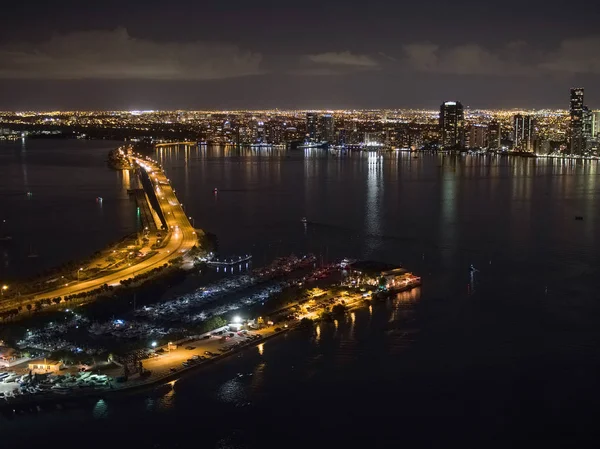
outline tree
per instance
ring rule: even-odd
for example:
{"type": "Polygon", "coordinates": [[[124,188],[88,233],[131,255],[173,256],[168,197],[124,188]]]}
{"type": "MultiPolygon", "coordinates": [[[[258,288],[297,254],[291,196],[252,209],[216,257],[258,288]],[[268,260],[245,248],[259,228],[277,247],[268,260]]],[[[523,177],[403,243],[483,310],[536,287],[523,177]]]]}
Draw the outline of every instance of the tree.
{"type": "Polygon", "coordinates": [[[204,332],[208,332],[221,327],[226,326],[227,322],[225,319],[220,316],[215,316],[210,318],[203,323],[202,324],[202,331],[204,332]]]}
{"type": "Polygon", "coordinates": [[[300,322],[300,327],[303,328],[312,328],[314,323],[313,322],[310,318],[305,318],[302,318],[300,322]]]}
{"type": "Polygon", "coordinates": [[[346,312],[346,308],[344,305],[340,304],[337,304],[332,307],[332,314],[337,315],[342,315],[346,312]]]}
{"type": "Polygon", "coordinates": [[[324,321],[331,321],[332,319],[332,317],[330,313],[326,311],[323,311],[319,314],[319,318],[324,321]]]}
{"type": "Polygon", "coordinates": [[[27,309],[30,313],[32,309],[32,304],[30,303],[26,305],[26,306],[27,309]]]}

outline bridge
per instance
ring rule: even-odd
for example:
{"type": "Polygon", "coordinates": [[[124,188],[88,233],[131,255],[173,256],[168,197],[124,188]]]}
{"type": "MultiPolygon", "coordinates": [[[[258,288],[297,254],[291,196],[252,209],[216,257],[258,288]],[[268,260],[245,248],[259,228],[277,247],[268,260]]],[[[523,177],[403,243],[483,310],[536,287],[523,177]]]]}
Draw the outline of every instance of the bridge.
{"type": "Polygon", "coordinates": [[[162,143],[156,144],[153,146],[156,148],[165,147],[183,145],[194,146],[198,145],[198,142],[185,141],[181,141],[179,142],[162,143]]]}
{"type": "Polygon", "coordinates": [[[21,296],[0,301],[0,312],[33,303],[43,299],[61,297],[92,291],[106,285],[118,286],[121,281],[129,279],[162,266],[172,260],[185,254],[199,243],[197,235],[165,174],[156,162],[137,154],[127,156],[136,168],[138,176],[146,178],[147,182],[142,183],[150,207],[160,218],[160,222],[166,234],[163,240],[166,244],[149,257],[137,263],[88,280],[73,282],[55,289],[34,295],[21,296]]]}

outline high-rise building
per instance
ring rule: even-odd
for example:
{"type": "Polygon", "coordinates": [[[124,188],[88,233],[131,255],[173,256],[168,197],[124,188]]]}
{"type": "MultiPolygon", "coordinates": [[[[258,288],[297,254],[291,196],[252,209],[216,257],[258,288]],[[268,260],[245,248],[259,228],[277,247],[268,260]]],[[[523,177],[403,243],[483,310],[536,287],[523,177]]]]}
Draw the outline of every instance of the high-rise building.
{"type": "Polygon", "coordinates": [[[569,138],[569,146],[571,154],[581,154],[585,148],[585,140],[583,131],[584,111],[584,88],[572,88],[570,92],[570,115],[569,138]]]}
{"type": "Polygon", "coordinates": [[[469,133],[469,148],[484,148],[487,146],[488,128],[486,125],[477,124],[473,124],[470,128],[469,133]]]}
{"type": "Polygon", "coordinates": [[[330,114],[325,114],[321,116],[321,130],[320,134],[322,140],[329,143],[333,143],[335,139],[334,120],[333,116],[330,114]]]}
{"type": "Polygon", "coordinates": [[[464,144],[464,112],[462,104],[459,102],[450,101],[442,104],[440,108],[440,112],[439,123],[441,135],[441,145],[444,147],[462,147],[464,144]]]}
{"type": "Polygon", "coordinates": [[[600,138],[600,110],[595,110],[593,111],[592,112],[592,137],[598,139],[596,138],[600,138]]]}
{"type": "Polygon", "coordinates": [[[308,112],[306,115],[307,136],[310,141],[317,141],[318,137],[318,117],[317,113],[312,112],[308,112]]]}
{"type": "Polygon", "coordinates": [[[493,121],[488,124],[488,136],[487,140],[488,144],[488,148],[496,150],[500,148],[501,144],[501,126],[500,122],[493,121]]]}
{"type": "Polygon", "coordinates": [[[534,151],[535,127],[535,122],[532,116],[526,115],[520,115],[514,115],[513,124],[514,122],[513,141],[513,150],[532,152],[534,151]]]}
{"type": "Polygon", "coordinates": [[[583,112],[582,131],[585,141],[589,140],[593,138],[593,113],[584,105],[583,112]]]}

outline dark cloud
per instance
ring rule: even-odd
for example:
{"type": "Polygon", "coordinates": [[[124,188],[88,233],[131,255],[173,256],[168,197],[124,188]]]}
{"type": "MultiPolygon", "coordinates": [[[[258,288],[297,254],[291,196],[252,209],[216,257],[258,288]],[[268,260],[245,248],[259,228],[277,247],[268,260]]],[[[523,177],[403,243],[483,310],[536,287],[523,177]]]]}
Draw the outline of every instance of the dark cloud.
{"type": "Polygon", "coordinates": [[[547,57],[540,65],[541,69],[549,71],[570,74],[600,74],[600,36],[592,36],[587,38],[567,39],[562,41],[557,49],[549,53],[547,57]]]}
{"type": "Polygon", "coordinates": [[[121,28],[111,31],[89,31],[58,35],[40,44],[28,43],[7,44],[0,46],[0,78],[7,79],[126,79],[180,80],[206,80],[239,77],[263,73],[261,69],[262,54],[242,50],[235,45],[207,42],[159,42],[131,37],[125,29],[121,28]]]}
{"type": "Polygon", "coordinates": [[[349,51],[343,51],[341,52],[329,52],[310,55],[308,57],[309,60],[315,63],[338,66],[342,66],[374,69],[379,68],[379,63],[371,57],[367,55],[355,54],[349,51]]]}
{"type": "Polygon", "coordinates": [[[446,46],[430,43],[416,43],[403,45],[403,65],[405,69],[421,72],[458,75],[527,76],[545,76],[549,74],[600,74],[600,55],[597,51],[600,46],[600,37],[595,36],[586,38],[568,39],[561,41],[556,48],[551,50],[540,49],[521,41],[510,42],[501,48],[490,49],[478,44],[469,44],[446,46]]]}

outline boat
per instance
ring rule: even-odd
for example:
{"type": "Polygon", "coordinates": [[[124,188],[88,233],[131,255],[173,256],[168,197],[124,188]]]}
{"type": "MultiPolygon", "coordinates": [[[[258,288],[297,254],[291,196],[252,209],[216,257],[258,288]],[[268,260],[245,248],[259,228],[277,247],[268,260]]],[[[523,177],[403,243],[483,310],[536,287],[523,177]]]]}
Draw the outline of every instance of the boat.
{"type": "Polygon", "coordinates": [[[583,221],[584,217],[583,219],[583,216],[577,216],[576,215],[575,220],[579,221],[583,221]]]}
{"type": "Polygon", "coordinates": [[[302,217],[301,222],[306,224],[308,222],[306,217],[302,217]]]}
{"type": "Polygon", "coordinates": [[[340,267],[343,268],[350,266],[356,262],[356,259],[352,259],[344,258],[340,263],[340,267]]]}
{"type": "Polygon", "coordinates": [[[297,148],[301,149],[320,148],[327,148],[329,143],[325,142],[304,142],[303,144],[298,146],[297,148]]]}

